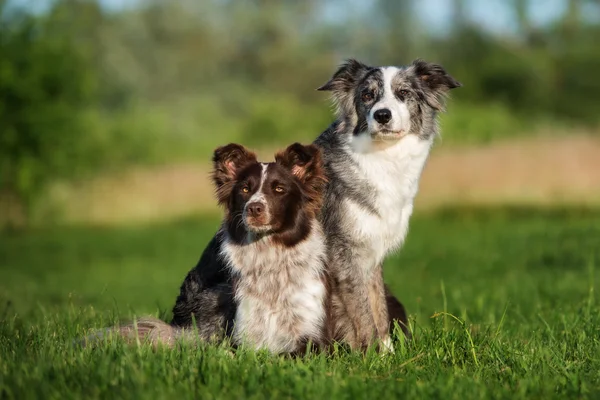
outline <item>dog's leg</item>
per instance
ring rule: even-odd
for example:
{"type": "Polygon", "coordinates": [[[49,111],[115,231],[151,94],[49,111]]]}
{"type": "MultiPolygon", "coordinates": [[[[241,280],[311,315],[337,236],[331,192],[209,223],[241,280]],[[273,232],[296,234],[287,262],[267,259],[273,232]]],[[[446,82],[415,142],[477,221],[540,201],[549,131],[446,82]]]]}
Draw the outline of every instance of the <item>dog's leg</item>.
{"type": "Polygon", "coordinates": [[[322,351],[329,351],[333,342],[335,339],[336,313],[334,287],[334,283],[328,270],[325,270],[322,275],[322,279],[326,292],[324,300],[325,318],[322,329],[319,344],[322,351]]]}
{"type": "Polygon", "coordinates": [[[372,344],[376,335],[376,328],[369,300],[369,293],[367,283],[359,276],[351,276],[340,276],[336,281],[336,291],[338,302],[340,303],[342,315],[336,324],[338,340],[345,342],[353,349],[365,349],[372,344]]]}
{"type": "Polygon", "coordinates": [[[377,335],[377,339],[381,341],[380,345],[382,351],[394,351],[389,333],[389,318],[383,276],[382,266],[380,264],[369,278],[368,291],[369,302],[371,307],[377,335]]]}

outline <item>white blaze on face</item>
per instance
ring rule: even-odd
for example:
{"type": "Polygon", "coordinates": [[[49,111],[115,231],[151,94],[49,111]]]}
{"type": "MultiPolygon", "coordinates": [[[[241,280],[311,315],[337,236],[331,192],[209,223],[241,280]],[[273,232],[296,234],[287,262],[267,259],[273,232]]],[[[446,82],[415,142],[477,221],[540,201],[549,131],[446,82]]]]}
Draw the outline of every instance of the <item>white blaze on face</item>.
{"type": "Polygon", "coordinates": [[[379,131],[384,127],[374,119],[374,113],[379,110],[384,109],[388,109],[391,113],[391,121],[387,124],[384,129],[398,133],[402,131],[406,134],[410,129],[410,113],[405,103],[401,101],[396,97],[394,92],[393,81],[400,69],[396,67],[382,67],[383,81],[383,94],[377,103],[373,105],[367,119],[369,132],[375,133],[379,131]]]}
{"type": "MultiPolygon", "coordinates": [[[[264,184],[266,179],[268,167],[268,163],[261,163],[261,174],[259,186],[257,190],[250,198],[247,202],[244,208],[243,217],[244,222],[246,223],[247,213],[246,205],[253,203],[259,203],[263,205],[264,212],[266,221],[270,221],[270,210],[269,210],[264,191],[264,184]]],[[[265,229],[269,229],[268,225],[265,229]]]]}
{"type": "Polygon", "coordinates": [[[268,164],[264,163],[261,163],[261,176],[259,186],[257,190],[250,198],[247,203],[247,204],[251,203],[256,202],[266,203],[266,199],[264,194],[263,189],[264,184],[267,173],[268,164]]]}

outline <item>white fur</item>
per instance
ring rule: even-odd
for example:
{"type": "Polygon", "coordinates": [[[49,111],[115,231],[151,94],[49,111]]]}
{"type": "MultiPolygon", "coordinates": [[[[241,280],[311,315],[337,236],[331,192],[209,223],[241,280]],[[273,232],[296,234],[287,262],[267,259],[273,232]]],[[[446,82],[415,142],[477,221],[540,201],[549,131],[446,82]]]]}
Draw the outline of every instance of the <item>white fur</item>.
{"type": "Polygon", "coordinates": [[[303,338],[320,338],[325,319],[324,303],[326,292],[321,276],[324,270],[325,250],[325,239],[319,224],[314,222],[310,236],[295,246],[287,247],[272,244],[269,234],[253,242],[242,245],[233,244],[226,233],[221,253],[232,272],[238,277],[235,296],[238,305],[234,325],[234,340],[238,343],[245,343],[257,349],[265,348],[275,353],[294,351],[297,341],[303,338]],[[265,322],[262,326],[257,324],[257,320],[265,322]]]}
{"type": "Polygon", "coordinates": [[[388,335],[386,338],[381,341],[382,349],[383,353],[393,353],[394,351],[394,347],[390,337],[388,335]]]}
{"type": "Polygon", "coordinates": [[[368,127],[370,132],[374,132],[382,128],[381,124],[374,119],[374,113],[379,110],[384,109],[390,110],[392,117],[390,121],[386,125],[386,129],[398,133],[406,133],[410,131],[410,113],[405,103],[398,100],[395,95],[392,86],[393,79],[400,70],[396,67],[382,67],[384,86],[384,90],[383,95],[377,103],[373,105],[367,119],[368,127]]]}
{"type": "Polygon", "coordinates": [[[356,173],[374,186],[376,193],[371,194],[378,215],[373,214],[350,199],[346,199],[342,205],[346,210],[348,229],[355,237],[368,244],[375,254],[375,259],[371,258],[365,260],[364,267],[369,272],[382,262],[388,253],[400,247],[404,241],[408,230],[409,221],[413,208],[413,202],[418,190],[420,176],[427,159],[433,139],[427,140],[421,139],[415,135],[408,135],[384,148],[376,149],[369,141],[371,135],[363,134],[355,139],[361,146],[353,145],[354,151],[352,155],[357,164],[356,173]]]}

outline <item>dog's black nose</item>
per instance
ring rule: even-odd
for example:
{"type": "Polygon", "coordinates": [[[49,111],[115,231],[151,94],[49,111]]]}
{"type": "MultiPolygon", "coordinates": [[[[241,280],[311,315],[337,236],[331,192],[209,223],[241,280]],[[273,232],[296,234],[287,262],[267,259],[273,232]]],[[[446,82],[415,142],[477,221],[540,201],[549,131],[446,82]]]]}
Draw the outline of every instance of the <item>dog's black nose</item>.
{"type": "Polygon", "coordinates": [[[389,109],[383,108],[385,109],[380,109],[374,112],[374,119],[378,122],[382,124],[386,124],[387,123],[391,120],[392,116],[391,112],[389,109]]]}
{"type": "Polygon", "coordinates": [[[252,217],[257,217],[261,215],[264,210],[264,206],[262,203],[258,202],[252,202],[254,203],[249,203],[246,207],[248,215],[252,217]]]}

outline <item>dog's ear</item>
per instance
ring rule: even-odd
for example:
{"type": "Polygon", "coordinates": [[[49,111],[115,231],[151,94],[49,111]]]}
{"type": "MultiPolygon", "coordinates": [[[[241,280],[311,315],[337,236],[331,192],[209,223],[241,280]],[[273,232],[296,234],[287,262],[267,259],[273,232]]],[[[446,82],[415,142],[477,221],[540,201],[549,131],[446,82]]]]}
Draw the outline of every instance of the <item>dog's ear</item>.
{"type": "Polygon", "coordinates": [[[286,148],[284,151],[280,152],[275,155],[275,161],[289,170],[302,182],[305,182],[311,179],[314,175],[322,172],[322,162],[319,148],[313,144],[305,146],[299,143],[294,143],[286,148]]]}
{"type": "Polygon", "coordinates": [[[320,148],[313,144],[307,145],[303,145],[299,143],[294,143],[285,150],[275,155],[275,161],[287,169],[302,182],[302,189],[308,201],[312,203],[315,209],[320,207],[322,196],[327,179],[325,174],[320,148]]]}
{"type": "Polygon", "coordinates": [[[347,92],[351,90],[360,79],[370,68],[370,67],[354,59],[348,59],[341,65],[329,81],[317,89],[320,91],[331,91],[335,93],[338,92],[347,92]]]}
{"type": "Polygon", "coordinates": [[[353,90],[370,69],[370,67],[354,59],[349,59],[342,64],[329,81],[317,89],[320,91],[328,91],[332,92],[332,97],[337,109],[337,116],[346,115],[352,115],[354,101],[353,90]]]}
{"type": "Polygon", "coordinates": [[[213,158],[213,168],[212,177],[216,190],[219,203],[224,203],[229,196],[238,172],[244,167],[251,163],[257,162],[256,155],[240,145],[232,143],[218,148],[214,151],[213,158]]]}
{"type": "Polygon", "coordinates": [[[421,87],[424,91],[425,95],[425,99],[430,106],[436,110],[440,111],[443,110],[443,105],[442,101],[445,94],[451,89],[457,88],[463,85],[446,72],[446,70],[440,65],[427,62],[421,59],[418,59],[413,61],[412,65],[421,87]]]}

